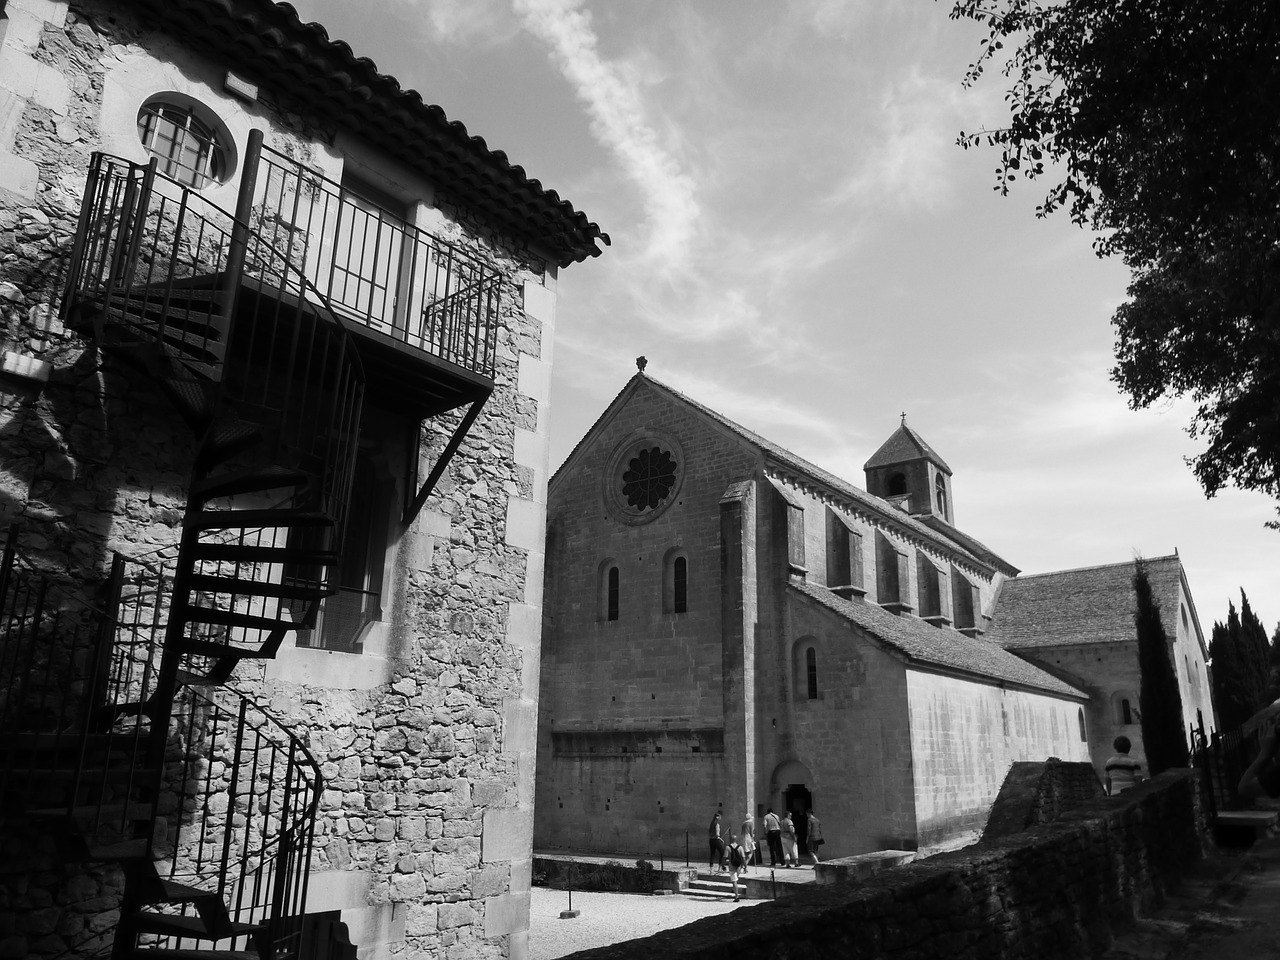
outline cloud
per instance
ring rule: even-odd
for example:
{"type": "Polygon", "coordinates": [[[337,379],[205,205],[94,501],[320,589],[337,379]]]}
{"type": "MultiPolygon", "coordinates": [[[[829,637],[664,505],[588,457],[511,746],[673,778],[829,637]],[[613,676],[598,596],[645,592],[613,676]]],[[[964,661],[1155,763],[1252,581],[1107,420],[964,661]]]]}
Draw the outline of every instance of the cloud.
{"type": "Polygon", "coordinates": [[[955,141],[960,98],[964,93],[953,79],[926,75],[917,67],[884,90],[874,111],[868,111],[859,127],[857,157],[854,172],[836,187],[830,198],[833,202],[900,209],[916,208],[934,211],[950,198],[956,157],[955,141]]]}
{"type": "Polygon", "coordinates": [[[661,263],[678,264],[684,260],[697,235],[701,212],[694,180],[665,146],[655,127],[645,120],[648,112],[635,73],[601,56],[589,13],[581,9],[581,0],[515,0],[515,8],[526,28],[549,46],[554,60],[585,106],[592,120],[592,130],[597,140],[612,152],[628,178],[644,195],[645,257],[661,263]]]}

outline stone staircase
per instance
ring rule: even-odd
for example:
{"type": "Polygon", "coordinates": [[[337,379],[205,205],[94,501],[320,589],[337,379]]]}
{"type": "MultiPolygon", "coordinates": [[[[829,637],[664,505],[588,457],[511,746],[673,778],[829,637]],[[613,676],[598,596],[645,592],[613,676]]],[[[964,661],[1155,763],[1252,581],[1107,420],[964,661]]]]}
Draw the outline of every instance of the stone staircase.
{"type": "MultiPolygon", "coordinates": [[[[733,900],[732,884],[728,872],[716,873],[699,870],[696,878],[688,881],[682,886],[681,893],[688,897],[704,900],[733,900]]],[[[740,881],[740,890],[743,886],[740,881]]]]}

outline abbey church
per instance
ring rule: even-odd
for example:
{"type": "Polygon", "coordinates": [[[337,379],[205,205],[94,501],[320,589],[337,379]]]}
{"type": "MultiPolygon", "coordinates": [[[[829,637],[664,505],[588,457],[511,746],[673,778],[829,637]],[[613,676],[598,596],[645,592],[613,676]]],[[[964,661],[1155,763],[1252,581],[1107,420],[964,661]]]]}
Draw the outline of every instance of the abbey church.
{"type": "MultiPolygon", "coordinates": [[[[1117,732],[1129,733],[1141,758],[1132,610],[1124,594],[1134,563],[1031,578],[954,524],[953,477],[945,460],[904,421],[866,463],[864,488],[833,475],[640,372],[630,380],[553,476],[549,489],[534,841],[537,848],[644,854],[683,852],[688,834],[700,856],[706,824],[716,810],[733,826],[768,809],[817,812],[824,826],[826,856],[884,849],[938,850],[976,835],[1012,762],[1050,758],[1100,763],[1117,732]],[[1103,582],[1108,604],[1079,603],[1078,590],[1103,582]]],[[[1173,556],[1155,562],[1153,579],[1181,668],[1184,714],[1212,725],[1203,640],[1180,562],[1173,556]]]]}

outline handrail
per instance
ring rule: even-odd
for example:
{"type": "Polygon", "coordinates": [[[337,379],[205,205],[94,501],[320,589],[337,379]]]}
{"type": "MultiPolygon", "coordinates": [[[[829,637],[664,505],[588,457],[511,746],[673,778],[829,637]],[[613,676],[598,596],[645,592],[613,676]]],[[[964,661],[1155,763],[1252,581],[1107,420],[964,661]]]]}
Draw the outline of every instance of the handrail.
{"type": "Polygon", "coordinates": [[[187,376],[217,385],[223,399],[239,410],[257,410],[274,424],[264,456],[288,463],[290,450],[321,478],[317,507],[333,510],[340,530],[352,473],[364,380],[363,367],[347,330],[327,298],[284,252],[231,214],[153,168],[103,153],[93,154],[84,203],[86,236],[76,241],[64,311],[96,306],[104,313],[115,310],[123,328],[140,330],[145,319],[151,337],[167,345],[187,376]],[[245,276],[259,294],[240,311],[233,331],[225,302],[212,285],[227,272],[233,234],[238,225],[246,236],[245,276]],[[223,377],[222,362],[229,350],[267,360],[283,372],[277,377],[223,377]]]}
{"type": "MultiPolygon", "coordinates": [[[[199,829],[183,832],[181,823],[172,827],[166,852],[168,878],[216,894],[227,906],[232,922],[266,925],[273,959],[298,956],[307,880],[323,778],[318,762],[298,737],[283,722],[231,689],[187,689],[176,699],[169,754],[180,759],[167,774],[166,786],[177,799],[177,809],[190,812],[199,829]]],[[[226,949],[248,949],[250,937],[232,940],[226,949]]],[[[181,912],[195,917],[198,906],[187,902],[181,912]]],[[[158,945],[176,947],[182,945],[176,940],[158,945]]]]}
{"type": "MultiPolygon", "coordinates": [[[[153,855],[168,854],[168,875],[221,896],[234,921],[266,925],[274,960],[297,956],[307,879],[323,777],[315,757],[283,722],[229,687],[207,692],[188,687],[178,695],[166,735],[166,753],[183,761],[167,765],[158,785],[142,767],[144,740],[155,732],[141,706],[155,691],[162,621],[168,612],[166,581],[121,554],[114,554],[106,604],[71,578],[58,580],[26,559],[18,549],[19,527],[10,527],[0,565],[0,797],[11,804],[21,797],[26,807],[47,804],[48,771],[74,757],[76,781],[64,802],[68,819],[75,808],[91,808],[98,839],[129,839],[134,813],[119,800],[137,788],[161,791],[174,799],[165,809],[199,812],[190,823],[172,823],[167,837],[148,836],[153,855]],[[121,782],[91,781],[85,770],[100,757],[119,757],[121,782]]],[[[181,908],[194,915],[194,904],[181,908]]]]}
{"type": "Polygon", "coordinates": [[[371,200],[278,151],[262,147],[262,171],[255,194],[254,223],[258,230],[286,249],[340,315],[427,354],[437,356],[474,373],[493,378],[501,272],[473,252],[407,222],[403,215],[387,209],[388,200],[371,200]]]}

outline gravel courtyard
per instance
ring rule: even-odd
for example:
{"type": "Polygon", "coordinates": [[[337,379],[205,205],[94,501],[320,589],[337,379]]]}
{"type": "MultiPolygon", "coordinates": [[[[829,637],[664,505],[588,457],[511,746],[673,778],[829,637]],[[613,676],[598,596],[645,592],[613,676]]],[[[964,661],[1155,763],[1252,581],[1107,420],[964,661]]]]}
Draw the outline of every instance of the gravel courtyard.
{"type": "Polygon", "coordinates": [[[534,886],[531,890],[529,960],[554,960],[578,951],[647,936],[703,918],[748,908],[767,901],[704,901],[677,895],[670,896],[574,891],[573,908],[582,912],[578,918],[563,920],[558,915],[569,906],[567,891],[534,886]]]}

